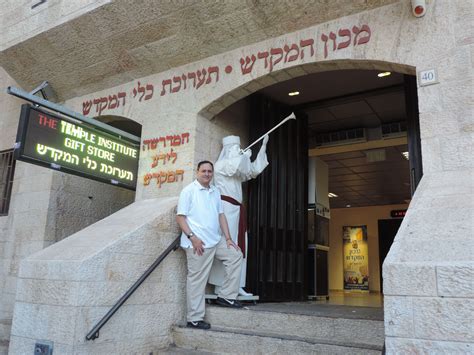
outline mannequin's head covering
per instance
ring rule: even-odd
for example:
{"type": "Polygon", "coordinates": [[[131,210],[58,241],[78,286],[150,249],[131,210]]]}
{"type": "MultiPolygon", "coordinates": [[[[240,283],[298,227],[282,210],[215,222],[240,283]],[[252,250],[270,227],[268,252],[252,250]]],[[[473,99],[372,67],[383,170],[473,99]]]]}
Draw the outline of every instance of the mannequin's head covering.
{"type": "Polygon", "coordinates": [[[238,153],[240,149],[240,137],[238,136],[230,135],[232,136],[227,136],[222,139],[223,148],[221,152],[217,161],[224,159],[228,159],[234,156],[238,156],[238,153]]]}
{"type": "Polygon", "coordinates": [[[235,145],[236,144],[240,146],[240,138],[239,136],[235,136],[231,135],[232,136],[227,136],[222,139],[222,142],[223,146],[231,145],[235,145]]]}

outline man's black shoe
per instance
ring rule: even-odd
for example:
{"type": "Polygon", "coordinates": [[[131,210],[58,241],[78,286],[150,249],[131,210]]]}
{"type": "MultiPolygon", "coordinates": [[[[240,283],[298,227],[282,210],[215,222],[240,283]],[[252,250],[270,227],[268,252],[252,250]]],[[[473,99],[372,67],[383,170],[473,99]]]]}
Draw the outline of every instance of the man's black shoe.
{"type": "Polygon", "coordinates": [[[217,297],[216,302],[216,304],[222,306],[232,308],[241,308],[243,307],[241,303],[237,300],[230,300],[225,298],[219,297],[217,297]]]}
{"type": "Polygon", "coordinates": [[[199,329],[203,329],[206,330],[211,328],[211,325],[208,323],[204,321],[198,321],[194,322],[190,321],[191,322],[187,322],[187,327],[199,329]]]}

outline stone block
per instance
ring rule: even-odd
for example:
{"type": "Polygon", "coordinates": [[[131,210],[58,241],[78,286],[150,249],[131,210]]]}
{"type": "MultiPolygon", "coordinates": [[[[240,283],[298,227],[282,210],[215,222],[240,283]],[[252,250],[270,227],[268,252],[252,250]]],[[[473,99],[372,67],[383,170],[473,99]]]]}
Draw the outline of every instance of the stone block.
{"type": "Polygon", "coordinates": [[[445,171],[435,174],[431,174],[422,178],[422,183],[426,185],[426,189],[431,196],[444,196],[458,194],[462,195],[473,194],[474,190],[472,183],[474,176],[474,170],[470,169],[471,170],[445,171]]]}
{"type": "Polygon", "coordinates": [[[402,295],[413,296],[417,295],[422,296],[435,296],[437,295],[435,266],[431,265],[428,265],[420,263],[400,263],[384,262],[383,267],[384,293],[386,295],[402,295]]]}
{"type": "Polygon", "coordinates": [[[466,108],[459,108],[458,110],[452,111],[428,112],[420,114],[420,124],[423,128],[421,131],[421,139],[423,139],[437,136],[438,137],[464,133],[472,131],[472,113],[470,109],[466,108]]]}
{"type": "Polygon", "coordinates": [[[72,344],[74,336],[77,313],[77,307],[57,306],[45,305],[16,302],[15,306],[11,333],[13,336],[26,337],[32,339],[47,339],[51,341],[66,344],[72,344]]]}
{"type": "Polygon", "coordinates": [[[168,347],[172,340],[169,335],[165,336],[158,336],[140,337],[126,341],[101,342],[100,336],[97,340],[80,343],[74,346],[74,355],[105,354],[115,354],[119,355],[138,354],[160,354],[160,350],[168,347]]]}
{"type": "MultiPolygon", "coordinates": [[[[423,169],[424,174],[432,174],[437,173],[442,170],[442,160],[440,143],[438,137],[434,137],[429,139],[423,139],[421,142],[422,157],[423,157],[422,161],[423,169]]],[[[420,129],[423,131],[423,128],[420,129]]]]}
{"type": "Polygon", "coordinates": [[[474,335],[472,329],[474,310],[474,299],[437,298],[421,297],[419,298],[413,298],[413,309],[414,329],[416,338],[436,340],[471,342],[474,340],[474,335]]]}
{"type": "Polygon", "coordinates": [[[453,265],[441,265],[436,267],[438,295],[444,297],[457,297],[474,298],[474,263],[459,264],[457,265],[453,263],[453,265]]]}
{"type": "MultiPolygon", "coordinates": [[[[132,341],[136,338],[144,338],[158,336],[169,336],[170,328],[177,320],[181,318],[181,312],[180,307],[174,304],[129,305],[125,304],[120,308],[101,330],[98,342],[109,342],[132,341]]],[[[80,307],[78,313],[76,320],[76,328],[75,343],[82,343],[86,335],[101,318],[107,313],[110,307],[80,307]]]]}
{"type": "Polygon", "coordinates": [[[358,342],[367,344],[378,345],[382,343],[384,338],[384,329],[380,321],[351,319],[337,318],[332,319],[334,330],[333,339],[336,339],[348,342],[356,340],[358,342]]]}
{"type": "Polygon", "coordinates": [[[386,336],[409,337],[413,336],[414,331],[413,314],[413,303],[411,297],[403,296],[390,296],[384,295],[384,312],[385,334],[386,336]]]}
{"type": "Polygon", "coordinates": [[[471,354],[474,347],[474,343],[462,342],[450,342],[419,339],[412,339],[391,337],[387,337],[385,342],[387,355],[404,354],[471,354]]]}
{"type": "MultiPolygon", "coordinates": [[[[48,340],[46,339],[32,339],[27,337],[23,337],[12,335],[10,338],[9,350],[9,354],[33,354],[35,345],[38,340],[48,340]]],[[[70,355],[74,355],[73,346],[70,344],[64,344],[57,342],[53,342],[53,354],[70,355]]]]}
{"type": "Polygon", "coordinates": [[[469,132],[460,134],[440,137],[440,143],[443,168],[445,170],[455,170],[470,169],[474,168],[474,156],[471,154],[465,154],[465,152],[472,152],[473,150],[474,133],[469,132]]]}
{"type": "Polygon", "coordinates": [[[54,305],[61,306],[75,306],[77,303],[77,295],[82,286],[79,282],[58,280],[43,280],[19,278],[16,296],[16,302],[54,305]]]}
{"type": "MultiPolygon", "coordinates": [[[[418,100],[419,110],[420,114],[427,112],[440,112],[447,109],[443,104],[443,95],[444,91],[441,88],[441,84],[426,86],[418,88],[418,100]]],[[[421,125],[419,130],[423,131],[423,127],[421,125]]]]}

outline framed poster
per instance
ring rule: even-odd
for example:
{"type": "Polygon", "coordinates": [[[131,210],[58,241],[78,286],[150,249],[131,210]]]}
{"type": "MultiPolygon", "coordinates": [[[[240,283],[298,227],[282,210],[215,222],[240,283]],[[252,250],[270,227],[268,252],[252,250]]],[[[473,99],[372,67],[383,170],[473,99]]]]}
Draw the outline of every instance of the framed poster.
{"type": "Polygon", "coordinates": [[[348,290],[369,291],[369,280],[368,257],[367,226],[343,226],[343,262],[344,284],[344,290],[348,290]]]}

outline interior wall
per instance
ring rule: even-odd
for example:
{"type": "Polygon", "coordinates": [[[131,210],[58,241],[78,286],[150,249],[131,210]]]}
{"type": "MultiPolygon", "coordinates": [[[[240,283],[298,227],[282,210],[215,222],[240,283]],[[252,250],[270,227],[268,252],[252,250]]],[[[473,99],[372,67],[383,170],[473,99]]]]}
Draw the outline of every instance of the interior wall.
{"type": "Polygon", "coordinates": [[[351,226],[366,225],[368,236],[369,270],[369,288],[371,292],[380,292],[380,275],[378,243],[378,219],[390,219],[390,211],[409,208],[407,204],[398,204],[392,205],[331,209],[330,229],[329,233],[330,242],[329,261],[329,290],[343,290],[343,255],[342,234],[343,226],[351,226]]]}

